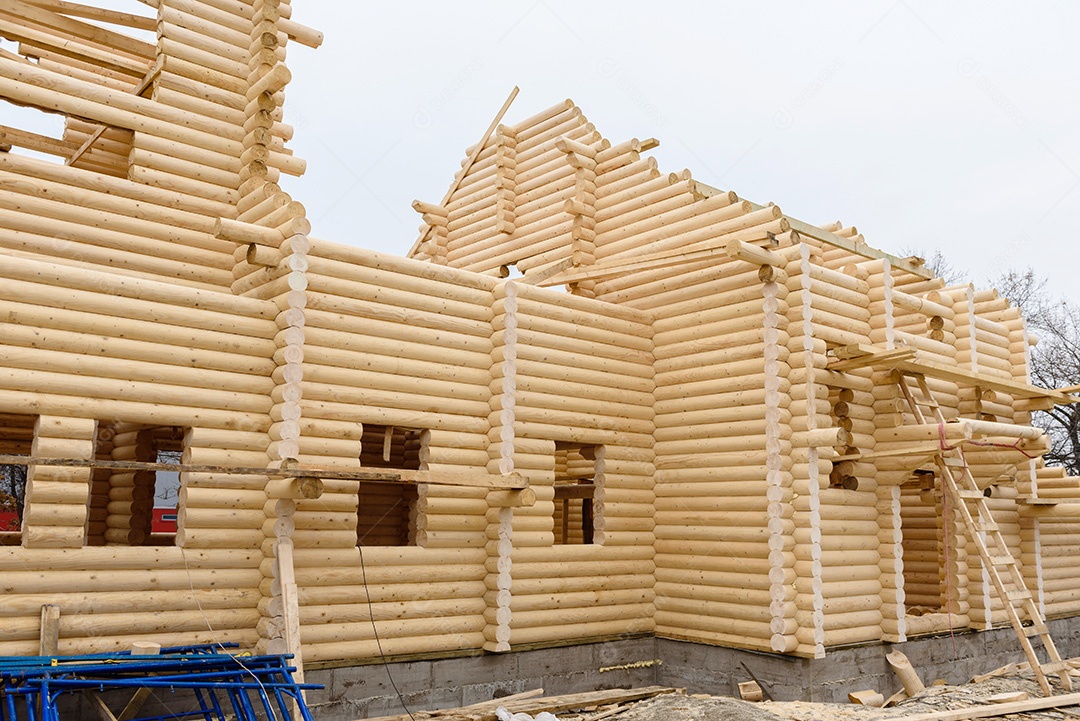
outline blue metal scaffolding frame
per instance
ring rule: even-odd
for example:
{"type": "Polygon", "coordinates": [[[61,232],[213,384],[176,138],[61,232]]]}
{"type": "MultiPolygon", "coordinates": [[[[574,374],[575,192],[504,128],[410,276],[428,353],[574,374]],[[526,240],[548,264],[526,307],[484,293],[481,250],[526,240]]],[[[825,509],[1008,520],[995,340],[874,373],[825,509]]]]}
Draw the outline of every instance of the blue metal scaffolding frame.
{"type": "Polygon", "coordinates": [[[37,657],[0,657],[0,721],[60,721],[58,701],[66,694],[142,688],[167,691],[188,690],[192,691],[191,708],[164,714],[131,716],[127,721],[164,721],[172,719],[202,719],[206,721],[225,721],[230,714],[239,721],[288,721],[292,716],[290,705],[294,703],[304,721],[312,721],[302,694],[303,690],[323,688],[319,685],[297,683],[291,674],[297,669],[288,665],[291,655],[243,656],[226,653],[237,644],[208,645],[163,648],[160,655],[134,656],[127,652],[78,656],[37,657]]]}

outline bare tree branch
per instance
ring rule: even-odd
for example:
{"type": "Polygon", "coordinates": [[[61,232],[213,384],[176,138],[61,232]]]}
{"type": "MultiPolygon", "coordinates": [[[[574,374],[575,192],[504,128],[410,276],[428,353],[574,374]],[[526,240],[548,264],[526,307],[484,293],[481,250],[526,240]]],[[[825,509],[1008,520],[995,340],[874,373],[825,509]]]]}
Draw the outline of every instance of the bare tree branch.
{"type": "MultiPolygon", "coordinates": [[[[1031,269],[1022,272],[1008,271],[994,280],[992,285],[1022,311],[1029,330],[1039,337],[1039,343],[1032,349],[1030,367],[1032,381],[1043,387],[1056,388],[1080,384],[1080,307],[1065,300],[1057,300],[1049,296],[1046,279],[1037,277],[1031,269]]],[[[1058,406],[1033,414],[1032,422],[1046,431],[1051,440],[1051,450],[1043,457],[1048,465],[1064,466],[1070,475],[1080,475],[1080,404],[1058,406]]]]}

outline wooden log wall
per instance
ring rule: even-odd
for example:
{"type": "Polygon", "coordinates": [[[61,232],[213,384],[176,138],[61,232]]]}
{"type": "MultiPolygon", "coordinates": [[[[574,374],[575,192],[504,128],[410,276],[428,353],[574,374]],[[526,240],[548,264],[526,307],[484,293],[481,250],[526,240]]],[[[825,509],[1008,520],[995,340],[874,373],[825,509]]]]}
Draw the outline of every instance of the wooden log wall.
{"type": "MultiPolygon", "coordinates": [[[[793,586],[795,582],[790,459],[790,412],[788,405],[787,287],[773,282],[761,283],[758,267],[731,260],[696,269],[684,284],[673,280],[670,268],[659,274],[669,280],[640,286],[653,292],[632,303],[655,311],[656,401],[656,632],[666,636],[767,650],[794,650],[796,627],[793,586]]],[[[598,292],[624,292],[612,282],[597,283],[598,292]]]]}
{"type": "Polygon", "coordinates": [[[61,608],[59,651],[63,654],[82,654],[126,650],[133,641],[144,640],[170,645],[234,641],[248,648],[255,645],[259,578],[257,549],[196,550],[173,547],[145,548],[99,547],[75,548],[42,548],[0,547],[0,568],[4,598],[0,650],[3,655],[37,655],[42,604],[55,604],[61,608]]]}
{"type": "Polygon", "coordinates": [[[496,397],[492,399],[491,435],[500,450],[489,466],[515,470],[529,478],[538,500],[532,507],[512,509],[512,548],[506,548],[505,509],[489,514],[488,602],[485,649],[501,650],[504,644],[529,644],[652,630],[653,536],[652,505],[653,369],[651,316],[637,311],[508,281],[495,288],[496,397]],[[581,474],[590,463],[593,482],[594,535],[592,544],[556,544],[554,531],[557,443],[595,446],[592,461],[575,460],[581,474]]]}
{"type": "MultiPolygon", "coordinates": [[[[460,170],[456,191],[440,206],[417,202],[428,238],[409,260],[312,239],[305,209],[277,183],[306,169],[287,146],[294,130],[282,122],[288,41],[317,45],[320,35],[292,21],[290,5],[279,0],[157,0],[155,18],[99,10],[102,27],[32,3],[10,0],[0,33],[20,46],[0,59],[0,98],[66,116],[61,139],[2,127],[2,144],[57,155],[65,165],[0,151],[0,414],[34,414],[34,432],[20,425],[0,441],[43,455],[153,461],[164,433],[187,464],[405,468],[438,474],[466,470],[527,476],[531,501],[478,487],[326,480],[320,498],[302,498],[265,474],[182,473],[175,540],[148,537],[153,474],[39,466],[32,469],[20,547],[1,547],[0,655],[33,652],[41,603],[61,604],[61,651],[103,651],[141,639],[180,643],[223,639],[320,662],[372,658],[379,652],[371,617],[387,655],[494,650],[639,632],[818,658],[829,647],[943,630],[940,622],[985,627],[1001,622],[984,576],[947,508],[910,490],[926,454],[873,455],[939,440],[937,425],[916,422],[896,373],[868,368],[828,371],[831,350],[857,344],[917,349],[922,357],[1008,380],[1026,380],[1029,339],[1018,312],[994,293],[919,277],[908,262],[873,258],[856,227],[824,225],[846,248],[799,235],[776,205],[757,205],[641,158],[657,142],[604,140],[570,100],[494,132],[460,170]],[[592,478],[593,538],[586,543],[582,502],[570,503],[565,535],[554,488],[579,478],[592,478]],[[562,274],[570,293],[538,289],[531,281],[562,274]],[[501,281],[514,265],[525,281],[501,281]]],[[[986,444],[968,454],[973,472],[1048,613],[1080,611],[1072,520],[1018,507],[1019,495],[1080,499],[1078,483],[1015,452],[986,444]]],[[[947,418],[1026,424],[1030,408],[1007,394],[930,378],[927,382],[947,418]]]]}
{"type": "MultiPolygon", "coordinates": [[[[10,55],[0,58],[0,95],[11,101],[66,115],[64,137],[52,146],[66,165],[0,152],[0,251],[3,255],[0,306],[5,361],[0,389],[0,406],[26,408],[67,425],[100,421],[96,440],[38,429],[39,455],[52,455],[61,442],[90,444],[59,455],[154,461],[153,427],[169,426],[185,463],[264,466],[267,462],[280,308],[273,301],[234,297],[235,249],[249,250],[252,234],[221,233],[218,226],[267,199],[244,205],[242,191],[261,189],[280,172],[301,173],[304,165],[283,145],[292,135],[275,111],[247,102],[270,90],[280,105],[283,68],[265,83],[263,65],[282,58],[286,38],[318,45],[319,35],[288,20],[289,5],[164,0],[153,18],[95,9],[98,26],[53,10],[13,1],[0,33],[19,40],[21,55],[40,59],[32,64],[10,55]],[[256,11],[281,22],[280,33],[256,25],[256,11]],[[158,35],[151,44],[127,34],[129,28],[158,35]]],[[[185,473],[181,480],[177,532],[173,549],[122,548],[146,542],[154,474],[39,467],[34,514],[28,514],[22,549],[10,549],[25,577],[6,588],[4,653],[20,653],[41,603],[61,603],[61,652],[89,652],[124,647],[131,636],[176,643],[231,639],[253,645],[257,637],[266,477],[185,473]],[[64,506],[51,486],[63,476],[86,486],[81,505],[64,506]],[[75,549],[70,556],[33,555],[33,545],[110,545],[106,550],[75,549]],[[41,570],[77,568],[79,581],[51,588],[41,570]],[[126,614],[134,592],[145,612],[126,614]]],[[[266,231],[254,235],[266,245],[266,231]]]]}
{"type": "Polygon", "coordinates": [[[58,266],[103,271],[136,278],[155,280],[207,290],[222,290],[231,282],[229,271],[235,244],[213,238],[214,217],[228,211],[221,205],[192,202],[178,194],[103,175],[11,153],[0,153],[0,250],[7,256],[37,260],[58,266]]]}

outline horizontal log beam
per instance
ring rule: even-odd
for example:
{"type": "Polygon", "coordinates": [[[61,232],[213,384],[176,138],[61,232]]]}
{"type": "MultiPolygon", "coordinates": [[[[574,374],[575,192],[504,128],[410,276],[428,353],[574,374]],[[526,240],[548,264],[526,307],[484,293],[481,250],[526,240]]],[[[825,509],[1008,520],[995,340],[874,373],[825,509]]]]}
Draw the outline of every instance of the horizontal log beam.
{"type": "Polygon", "coordinates": [[[300,467],[291,465],[275,468],[186,464],[178,464],[92,459],[68,459],[6,454],[0,454],[0,465],[11,465],[98,468],[137,471],[168,471],[172,472],[233,475],[261,475],[278,478],[308,478],[373,481],[390,483],[462,486],[514,490],[526,489],[529,481],[518,473],[503,476],[477,472],[440,473],[400,469],[367,469],[350,471],[300,467]]]}
{"type": "MultiPolygon", "coordinates": [[[[852,253],[869,259],[887,259],[893,266],[918,277],[928,280],[935,278],[933,272],[900,258],[863,244],[858,244],[853,241],[800,220],[785,215],[789,222],[791,230],[796,231],[801,235],[813,238],[828,245],[847,250],[852,253]]],[[[697,186],[702,192],[708,195],[723,192],[698,181],[697,186]]],[[[755,211],[767,207],[755,203],[751,203],[755,211]]]]}
{"type": "Polygon", "coordinates": [[[1011,381],[989,375],[916,358],[910,360],[886,361],[882,364],[907,373],[920,374],[924,376],[953,382],[963,385],[986,388],[1010,394],[1017,398],[1031,399],[1036,398],[1048,398],[1062,405],[1080,403],[1080,397],[1072,396],[1057,390],[1044,389],[1033,385],[1017,381],[1011,381]]]}

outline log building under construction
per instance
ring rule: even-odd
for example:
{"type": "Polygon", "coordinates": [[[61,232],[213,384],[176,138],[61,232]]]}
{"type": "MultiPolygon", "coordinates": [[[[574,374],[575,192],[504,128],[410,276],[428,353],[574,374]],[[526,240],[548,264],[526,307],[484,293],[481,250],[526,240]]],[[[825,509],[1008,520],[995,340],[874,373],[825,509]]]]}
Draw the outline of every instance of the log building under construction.
{"type": "Polygon", "coordinates": [[[1043,619],[1080,615],[1080,481],[1042,463],[1048,438],[1030,425],[1031,411],[1078,401],[1074,389],[1039,389],[1029,383],[1030,334],[1019,311],[994,291],[947,285],[918,261],[875,250],[852,227],[811,225],[679,173],[663,174],[645,154],[657,140],[605,140],[570,100],[515,123],[496,123],[468,153],[442,202],[416,202],[425,230],[406,258],[314,238],[303,207],[276,184],[306,167],[287,147],[294,130],[282,121],[288,44],[319,45],[322,35],[296,22],[281,0],[142,0],[154,14],[136,15],[54,0],[0,0],[0,98],[63,117],[59,138],[0,126],[0,458],[6,481],[0,552],[0,655],[38,654],[44,606],[58,607],[60,653],[118,651],[139,640],[171,644],[234,642],[260,652],[294,652],[306,667],[484,655],[489,665],[527,650],[649,638],[819,660],[841,645],[897,643],[942,631],[1024,626],[1017,654],[1040,638],[1052,663],[1057,655],[1043,619]]]}

